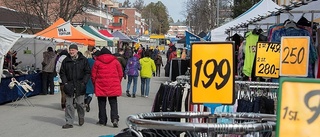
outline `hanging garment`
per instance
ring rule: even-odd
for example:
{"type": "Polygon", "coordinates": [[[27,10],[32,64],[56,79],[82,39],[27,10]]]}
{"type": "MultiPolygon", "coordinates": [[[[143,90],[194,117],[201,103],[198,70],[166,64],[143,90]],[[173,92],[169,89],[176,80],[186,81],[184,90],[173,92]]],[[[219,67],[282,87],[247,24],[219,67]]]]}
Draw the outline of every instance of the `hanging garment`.
{"type": "MultiPolygon", "coordinates": [[[[308,31],[304,29],[286,28],[281,28],[277,30],[274,30],[271,37],[271,42],[281,42],[281,37],[284,36],[309,36],[310,38],[311,39],[309,31],[308,31]]],[[[314,77],[314,65],[318,57],[317,55],[316,48],[314,47],[312,42],[310,42],[309,47],[309,58],[308,73],[308,77],[314,77]]]]}
{"type": "Polygon", "coordinates": [[[248,32],[246,35],[246,40],[245,53],[245,57],[243,71],[244,75],[249,76],[247,77],[251,77],[253,65],[253,62],[255,58],[256,48],[256,43],[258,42],[259,36],[259,35],[252,34],[252,32],[248,32]]]}

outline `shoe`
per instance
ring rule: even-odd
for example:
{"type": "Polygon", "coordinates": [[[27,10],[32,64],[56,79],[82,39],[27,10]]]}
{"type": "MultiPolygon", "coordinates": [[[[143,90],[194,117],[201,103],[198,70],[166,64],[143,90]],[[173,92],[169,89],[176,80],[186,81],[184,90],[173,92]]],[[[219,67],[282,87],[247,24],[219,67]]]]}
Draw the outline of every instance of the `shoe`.
{"type": "Polygon", "coordinates": [[[134,93],[132,96],[132,98],[135,98],[136,97],[134,93]]]}
{"type": "Polygon", "coordinates": [[[48,94],[42,93],[38,94],[41,95],[46,95],[48,94]]]}
{"type": "Polygon", "coordinates": [[[143,96],[146,98],[148,98],[148,96],[143,96]]]}
{"type": "Polygon", "coordinates": [[[113,122],[113,127],[116,128],[118,127],[118,120],[116,118],[113,122]]]}
{"type": "Polygon", "coordinates": [[[50,95],[54,95],[54,93],[50,93],[50,95]]]}
{"type": "Polygon", "coordinates": [[[98,121],[96,124],[100,126],[106,126],[106,122],[105,124],[103,124],[98,121]]]}
{"type": "Polygon", "coordinates": [[[126,95],[129,97],[131,97],[130,93],[128,92],[130,91],[126,91],[126,95]]]}
{"type": "Polygon", "coordinates": [[[79,124],[81,127],[84,123],[84,118],[79,118],[79,124]]]}
{"type": "Polygon", "coordinates": [[[67,124],[65,125],[63,125],[62,128],[64,129],[73,128],[73,125],[67,124]]]}
{"type": "Polygon", "coordinates": [[[88,103],[86,106],[86,112],[90,112],[90,107],[88,103]]]}

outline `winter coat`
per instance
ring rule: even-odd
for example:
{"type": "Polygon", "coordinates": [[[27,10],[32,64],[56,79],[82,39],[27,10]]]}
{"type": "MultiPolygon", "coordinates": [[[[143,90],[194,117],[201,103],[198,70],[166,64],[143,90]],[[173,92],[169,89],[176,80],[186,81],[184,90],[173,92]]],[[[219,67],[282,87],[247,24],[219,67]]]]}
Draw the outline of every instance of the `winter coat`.
{"type": "Polygon", "coordinates": [[[128,60],[125,71],[125,74],[129,76],[139,76],[139,71],[141,68],[140,63],[138,58],[134,56],[135,57],[132,57],[128,60]]]}
{"type": "Polygon", "coordinates": [[[110,54],[103,54],[99,56],[98,56],[93,66],[92,70],[92,74],[91,76],[94,87],[94,92],[97,97],[107,97],[120,96],[122,95],[121,84],[122,76],[123,78],[123,73],[121,65],[115,56],[114,56],[110,54]]]}
{"type": "Polygon", "coordinates": [[[64,91],[68,96],[72,96],[75,94],[77,95],[75,96],[84,95],[85,95],[86,91],[86,84],[88,81],[90,77],[90,67],[87,58],[84,57],[81,52],[78,52],[78,57],[76,60],[72,60],[71,56],[68,54],[66,58],[63,61],[61,66],[60,73],[59,72],[63,85],[64,83],[64,91]]]}
{"type": "Polygon", "coordinates": [[[46,72],[55,72],[55,63],[57,56],[54,52],[49,52],[47,51],[43,53],[43,61],[42,63],[43,67],[43,71],[46,72]]]}
{"type": "Polygon", "coordinates": [[[141,78],[151,78],[152,76],[152,72],[153,74],[156,70],[156,67],[154,61],[155,60],[153,60],[149,57],[145,57],[139,60],[141,65],[141,69],[140,74],[141,78]]]}
{"type": "Polygon", "coordinates": [[[120,63],[122,67],[123,73],[124,71],[126,66],[126,62],[127,62],[124,56],[118,53],[114,54],[115,57],[116,55],[116,57],[120,63]]]}
{"type": "MultiPolygon", "coordinates": [[[[94,92],[94,88],[91,78],[90,78],[87,83],[86,86],[86,94],[93,94],[94,92]]],[[[93,58],[88,58],[88,62],[91,70],[92,70],[93,65],[95,61],[93,58]]]]}
{"type": "Polygon", "coordinates": [[[155,64],[158,65],[162,65],[163,67],[162,57],[159,55],[157,55],[155,60],[155,64]]]}
{"type": "Polygon", "coordinates": [[[58,82],[61,83],[62,83],[62,81],[60,75],[59,75],[61,67],[63,60],[68,56],[64,55],[61,55],[63,56],[60,56],[56,64],[56,72],[59,79],[58,82]]]}

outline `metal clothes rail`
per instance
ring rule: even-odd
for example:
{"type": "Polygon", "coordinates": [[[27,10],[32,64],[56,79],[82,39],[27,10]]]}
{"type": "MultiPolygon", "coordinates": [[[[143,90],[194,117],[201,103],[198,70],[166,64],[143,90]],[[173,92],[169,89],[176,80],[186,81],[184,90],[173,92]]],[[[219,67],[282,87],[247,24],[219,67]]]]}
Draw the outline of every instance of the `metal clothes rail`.
{"type": "Polygon", "coordinates": [[[129,128],[136,128],[140,127],[145,128],[162,130],[185,131],[201,132],[206,133],[236,134],[243,134],[253,132],[261,132],[274,131],[276,125],[275,120],[276,122],[276,115],[265,114],[249,113],[227,113],[211,114],[208,112],[200,112],[202,113],[196,112],[155,112],[153,113],[143,113],[135,115],[130,115],[127,119],[127,124],[129,128]],[[244,120],[255,121],[257,122],[243,123],[222,124],[218,123],[182,123],[178,122],[166,121],[150,120],[158,118],[206,118],[210,119],[219,118],[226,118],[244,120]],[[267,123],[258,123],[264,121],[267,123]]]}

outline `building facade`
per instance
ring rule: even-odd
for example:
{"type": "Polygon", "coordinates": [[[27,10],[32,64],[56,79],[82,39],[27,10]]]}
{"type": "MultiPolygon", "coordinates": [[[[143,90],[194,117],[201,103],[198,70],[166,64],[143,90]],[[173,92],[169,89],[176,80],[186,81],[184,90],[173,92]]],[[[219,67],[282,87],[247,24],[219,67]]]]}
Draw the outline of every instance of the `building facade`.
{"type": "Polygon", "coordinates": [[[172,36],[175,36],[180,37],[185,35],[185,31],[188,30],[188,26],[184,23],[186,22],[178,22],[174,23],[170,23],[168,34],[172,36]]]}
{"type": "Polygon", "coordinates": [[[120,11],[125,14],[128,15],[127,30],[127,35],[130,36],[139,36],[143,34],[142,29],[141,31],[142,27],[142,25],[141,18],[142,20],[141,12],[139,11],[135,8],[119,8],[119,12],[120,11]]]}

